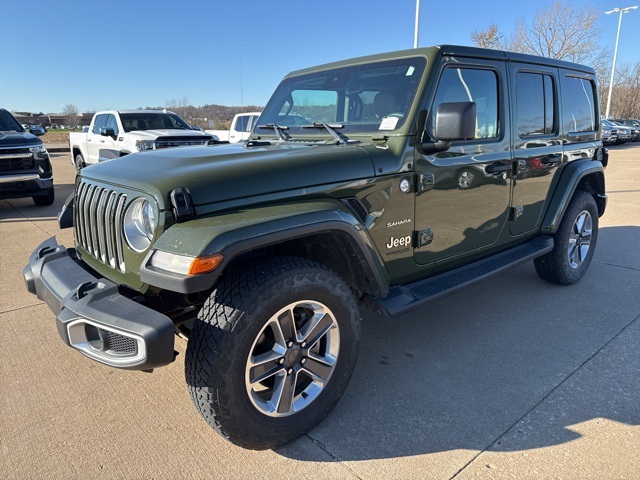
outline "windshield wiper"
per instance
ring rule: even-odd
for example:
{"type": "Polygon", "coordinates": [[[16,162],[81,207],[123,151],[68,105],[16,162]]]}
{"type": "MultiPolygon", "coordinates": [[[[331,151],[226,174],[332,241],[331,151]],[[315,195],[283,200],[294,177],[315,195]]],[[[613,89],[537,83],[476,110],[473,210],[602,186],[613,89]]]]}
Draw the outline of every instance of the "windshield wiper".
{"type": "Polygon", "coordinates": [[[344,128],[344,125],[340,124],[329,124],[322,122],[317,122],[312,124],[306,125],[301,125],[301,128],[311,128],[324,129],[336,140],[336,144],[352,142],[344,134],[340,134],[334,130],[344,128]]]}
{"type": "Polygon", "coordinates": [[[289,127],[287,126],[281,126],[273,123],[269,123],[265,125],[258,125],[257,128],[262,129],[273,129],[277,136],[279,141],[287,141],[287,138],[284,137],[281,132],[289,129],[289,127]]]}

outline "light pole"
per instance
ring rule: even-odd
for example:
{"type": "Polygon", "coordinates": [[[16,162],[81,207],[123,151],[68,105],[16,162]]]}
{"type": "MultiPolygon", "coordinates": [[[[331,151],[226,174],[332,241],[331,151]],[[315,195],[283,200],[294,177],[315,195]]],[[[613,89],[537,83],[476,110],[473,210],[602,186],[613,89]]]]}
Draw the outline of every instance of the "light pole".
{"type": "Polygon", "coordinates": [[[420,0],[416,0],[416,10],[415,21],[414,42],[414,48],[418,47],[419,25],[420,0]]]}
{"type": "Polygon", "coordinates": [[[614,53],[612,70],[610,80],[609,90],[606,110],[605,117],[608,118],[609,116],[612,91],[615,69],[617,54],[621,24],[622,18],[622,14],[638,8],[638,6],[631,6],[633,7],[619,8],[617,7],[612,10],[605,12],[605,14],[620,13],[614,53]]]}

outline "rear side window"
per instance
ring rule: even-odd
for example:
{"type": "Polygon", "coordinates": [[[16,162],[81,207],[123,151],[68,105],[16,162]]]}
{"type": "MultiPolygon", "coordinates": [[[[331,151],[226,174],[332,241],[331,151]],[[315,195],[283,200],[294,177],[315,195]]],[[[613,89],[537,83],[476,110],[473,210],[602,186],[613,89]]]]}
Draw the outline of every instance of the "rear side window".
{"type": "Polygon", "coordinates": [[[593,132],[597,130],[596,121],[596,103],[595,86],[593,82],[587,79],[568,76],[564,78],[563,91],[563,126],[565,131],[570,133],[593,132]]]}
{"type": "Polygon", "coordinates": [[[524,137],[553,134],[556,130],[556,124],[554,84],[552,76],[545,74],[518,72],[516,76],[517,131],[520,137],[524,137]]]}
{"type": "Polygon", "coordinates": [[[432,109],[431,122],[431,131],[434,130],[435,113],[439,104],[457,102],[476,102],[476,139],[488,139],[497,138],[499,134],[498,103],[498,81],[496,73],[492,70],[468,68],[446,68],[442,74],[432,109]]]}

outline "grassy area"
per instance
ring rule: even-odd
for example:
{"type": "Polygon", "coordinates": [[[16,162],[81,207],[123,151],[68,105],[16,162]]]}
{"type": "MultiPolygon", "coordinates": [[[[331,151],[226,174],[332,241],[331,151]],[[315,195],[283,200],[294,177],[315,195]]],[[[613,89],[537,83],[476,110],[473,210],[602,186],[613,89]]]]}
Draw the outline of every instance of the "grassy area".
{"type": "MultiPolygon", "coordinates": [[[[48,130],[45,134],[40,137],[44,143],[68,143],[69,139],[69,134],[70,130],[65,130],[51,129],[53,130],[48,130]]],[[[78,130],[72,130],[75,131],[80,131],[78,130]]]]}

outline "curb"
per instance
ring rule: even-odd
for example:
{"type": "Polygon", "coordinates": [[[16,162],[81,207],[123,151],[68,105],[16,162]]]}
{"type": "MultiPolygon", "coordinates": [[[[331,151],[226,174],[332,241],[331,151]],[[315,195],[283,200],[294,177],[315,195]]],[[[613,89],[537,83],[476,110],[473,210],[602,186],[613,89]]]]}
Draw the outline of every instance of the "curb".
{"type": "Polygon", "coordinates": [[[58,153],[61,152],[68,152],[70,147],[66,144],[44,144],[44,145],[48,152],[58,153]]]}

